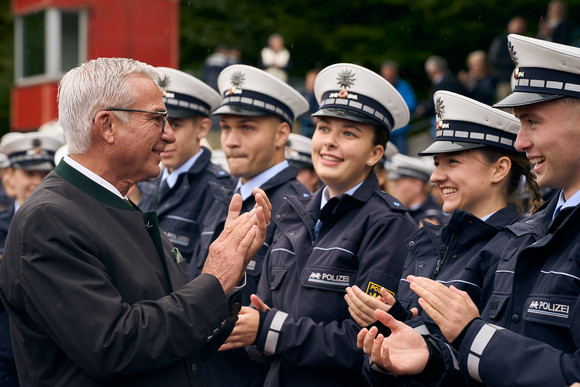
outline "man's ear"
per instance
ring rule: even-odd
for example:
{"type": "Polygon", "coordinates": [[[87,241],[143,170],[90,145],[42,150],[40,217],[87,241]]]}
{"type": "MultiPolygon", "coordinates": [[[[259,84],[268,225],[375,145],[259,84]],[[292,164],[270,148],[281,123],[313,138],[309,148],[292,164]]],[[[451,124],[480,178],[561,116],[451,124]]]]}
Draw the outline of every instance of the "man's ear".
{"type": "Polygon", "coordinates": [[[200,141],[207,136],[211,128],[212,123],[210,119],[206,117],[199,119],[199,125],[197,137],[198,141],[200,141]]]}
{"type": "Polygon", "coordinates": [[[115,137],[117,130],[116,124],[113,121],[113,113],[106,111],[101,111],[94,117],[93,123],[94,133],[104,141],[110,144],[114,143],[115,137]]]}
{"type": "Polygon", "coordinates": [[[285,148],[289,138],[289,134],[291,133],[291,129],[290,125],[286,122],[285,121],[281,121],[279,125],[277,126],[276,130],[275,143],[276,149],[285,148]]]}

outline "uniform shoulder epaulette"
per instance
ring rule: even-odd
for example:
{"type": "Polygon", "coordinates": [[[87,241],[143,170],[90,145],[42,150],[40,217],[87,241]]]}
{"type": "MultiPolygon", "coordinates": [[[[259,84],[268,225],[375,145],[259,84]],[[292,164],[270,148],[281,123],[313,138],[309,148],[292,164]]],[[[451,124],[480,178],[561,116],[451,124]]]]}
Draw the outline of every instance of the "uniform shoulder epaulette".
{"type": "Polygon", "coordinates": [[[378,192],[377,196],[387,204],[391,210],[399,212],[406,212],[408,211],[406,207],[397,199],[393,197],[393,196],[382,191],[378,191],[378,192]]]}
{"type": "Polygon", "coordinates": [[[303,197],[309,197],[312,195],[311,194],[302,183],[301,184],[298,180],[294,179],[294,180],[290,182],[290,186],[295,190],[296,194],[296,196],[303,197]]]}
{"type": "Polygon", "coordinates": [[[207,171],[218,178],[231,178],[231,175],[220,166],[217,165],[212,163],[209,163],[206,169],[207,171]]]}

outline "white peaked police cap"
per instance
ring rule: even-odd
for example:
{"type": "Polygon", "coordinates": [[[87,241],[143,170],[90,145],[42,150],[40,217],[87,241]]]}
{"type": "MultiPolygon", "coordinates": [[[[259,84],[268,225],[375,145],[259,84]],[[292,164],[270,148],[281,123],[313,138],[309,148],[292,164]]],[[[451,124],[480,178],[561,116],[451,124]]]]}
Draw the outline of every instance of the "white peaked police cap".
{"type": "Polygon", "coordinates": [[[290,133],[287,145],[286,146],[286,159],[291,164],[299,168],[308,167],[312,168],[313,165],[311,157],[312,149],[312,140],[308,137],[293,133],[290,133]]]}
{"type": "Polygon", "coordinates": [[[327,67],[320,71],[315,80],[314,90],[320,109],[311,116],[326,116],[342,118],[353,121],[373,124],[382,126],[389,132],[405,126],[409,122],[410,114],[407,105],[402,97],[395,88],[381,76],[361,66],[348,63],[339,63],[327,67]]]}
{"type": "Polygon", "coordinates": [[[505,112],[469,98],[462,95],[447,91],[439,91],[434,94],[435,110],[437,118],[436,136],[433,143],[426,149],[418,154],[421,156],[432,155],[440,153],[449,153],[486,146],[491,146],[513,152],[517,152],[514,146],[521,122],[511,114],[505,112]]]}
{"type": "Polygon", "coordinates": [[[211,112],[217,108],[222,100],[218,92],[200,80],[182,71],[166,67],[156,67],[164,75],[159,82],[159,86],[163,92],[163,100],[168,112],[168,116],[172,118],[184,118],[199,115],[207,117],[211,117],[211,112]]]}
{"type": "Polygon", "coordinates": [[[276,116],[291,125],[298,116],[308,111],[309,105],[306,99],[297,91],[285,82],[262,70],[248,65],[232,65],[222,70],[218,78],[218,86],[222,99],[220,107],[212,113],[215,115],[228,114],[244,116],[276,116]]]}
{"type": "Polygon", "coordinates": [[[2,142],[0,146],[0,151],[8,156],[12,167],[27,170],[37,170],[48,171],[54,169],[54,156],[57,149],[64,144],[63,142],[52,136],[36,132],[28,132],[16,136],[12,136],[7,140],[2,142]]]}
{"type": "Polygon", "coordinates": [[[432,173],[434,172],[435,168],[432,158],[428,159],[424,158],[413,157],[402,154],[394,154],[388,167],[388,179],[395,180],[405,177],[411,177],[419,179],[425,182],[429,181],[432,173]]]}
{"type": "Polygon", "coordinates": [[[516,68],[514,72],[514,88],[512,93],[493,106],[502,108],[522,106],[538,103],[563,97],[569,97],[580,98],[580,48],[514,34],[509,34],[508,39],[508,48],[516,68]]]}

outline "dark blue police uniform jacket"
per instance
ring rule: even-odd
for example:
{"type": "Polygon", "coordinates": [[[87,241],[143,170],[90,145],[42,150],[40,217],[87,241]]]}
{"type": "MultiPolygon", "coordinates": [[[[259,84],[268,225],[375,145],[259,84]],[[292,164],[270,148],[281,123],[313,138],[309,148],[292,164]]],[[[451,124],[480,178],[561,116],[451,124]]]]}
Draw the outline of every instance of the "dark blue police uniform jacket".
{"type": "MultiPolygon", "coordinates": [[[[408,275],[420,276],[430,278],[449,286],[453,286],[466,292],[481,311],[490,297],[499,257],[487,251],[497,249],[498,234],[508,235],[506,227],[515,222],[520,218],[515,207],[509,204],[484,221],[469,213],[459,210],[454,211],[446,226],[435,226],[428,223],[408,238],[406,242],[409,251],[398,290],[397,299],[407,309],[415,308],[419,309],[419,317],[406,322],[423,334],[441,334],[439,327],[418,304],[418,296],[410,288],[406,279],[408,275]]],[[[369,385],[377,386],[385,384],[422,386],[427,384],[418,378],[391,377],[373,367],[371,372],[370,364],[367,360],[364,364],[363,372],[369,385]]],[[[444,376],[438,385],[462,385],[462,376],[456,371],[450,370],[444,376]]]]}
{"type": "Polygon", "coordinates": [[[397,287],[407,249],[403,242],[417,227],[403,205],[390,195],[378,190],[376,177],[372,173],[355,192],[353,196],[343,195],[333,198],[320,210],[322,188],[311,198],[288,197],[273,219],[278,227],[264,265],[257,295],[272,308],[266,316],[255,345],[245,348],[255,360],[269,360],[270,367],[264,386],[357,386],[362,384],[361,368],[364,354],[356,347],[356,337],[360,328],[350,316],[344,296],[346,286],[357,285],[369,294],[377,295],[381,286],[392,291],[397,287]],[[318,217],[323,223],[316,240],[313,232],[318,217]]]}
{"type": "MultiPolygon", "coordinates": [[[[201,371],[207,386],[254,386],[259,387],[263,386],[263,380],[266,370],[264,365],[257,364],[249,359],[244,349],[238,349],[225,352],[219,352],[211,357],[206,363],[202,364],[201,371]]],[[[261,186],[270,200],[273,214],[286,202],[286,198],[297,196],[303,198],[309,198],[311,192],[296,179],[297,169],[292,166],[288,166],[261,186]]],[[[265,256],[273,240],[277,225],[273,215],[270,226],[268,228],[264,244],[248,265],[246,272],[246,285],[243,290],[242,305],[251,305],[250,295],[256,293],[265,256]]],[[[200,256],[206,256],[212,240],[218,236],[224,225],[227,213],[225,208],[220,217],[216,214],[211,221],[206,224],[207,229],[202,232],[202,242],[200,256]]],[[[242,212],[247,212],[253,209],[255,204],[255,197],[251,194],[243,203],[242,212]]],[[[233,194],[232,190],[227,196],[229,200],[233,194]]]]}
{"type": "Polygon", "coordinates": [[[557,195],[549,204],[526,220],[514,224],[508,228],[513,234],[510,243],[496,246],[500,260],[495,276],[493,293],[482,314],[482,318],[473,321],[466,331],[459,349],[459,366],[465,375],[489,385],[532,386],[565,386],[580,380],[580,206],[573,207],[570,214],[565,208],[551,221],[558,199],[557,195]]]}
{"type": "MultiPolygon", "coordinates": [[[[493,281],[497,259],[491,259],[478,253],[496,234],[518,220],[519,216],[514,206],[510,205],[494,213],[488,220],[484,221],[469,213],[457,209],[451,216],[447,225],[441,227],[427,223],[407,240],[408,254],[398,289],[397,299],[408,309],[416,307],[421,312],[421,308],[418,303],[418,296],[409,287],[406,277],[410,275],[425,277],[436,280],[448,286],[452,285],[467,292],[478,306],[483,293],[489,295],[490,291],[489,286],[493,281]]],[[[425,314],[420,313],[428,321],[429,325],[439,331],[436,324],[425,314]]]]}
{"type": "Polygon", "coordinates": [[[221,209],[227,210],[228,202],[223,202],[223,196],[218,192],[222,190],[231,190],[235,185],[235,179],[227,172],[220,167],[211,163],[211,151],[206,147],[189,171],[180,175],[175,185],[165,193],[161,193],[160,182],[161,176],[156,179],[153,184],[140,185],[143,195],[139,202],[139,207],[144,211],[156,211],[160,227],[165,233],[169,239],[180,251],[188,263],[189,268],[197,269],[189,272],[192,278],[200,274],[205,259],[192,259],[194,251],[199,243],[202,224],[207,215],[214,216],[209,210],[216,205],[221,209]]]}

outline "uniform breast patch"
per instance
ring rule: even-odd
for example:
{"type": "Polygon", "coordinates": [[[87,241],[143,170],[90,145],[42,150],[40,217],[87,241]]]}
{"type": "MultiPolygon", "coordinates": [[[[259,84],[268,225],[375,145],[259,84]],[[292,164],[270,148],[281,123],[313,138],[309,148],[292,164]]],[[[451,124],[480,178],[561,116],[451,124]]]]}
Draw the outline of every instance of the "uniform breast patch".
{"type": "Polygon", "coordinates": [[[380,290],[382,287],[386,289],[390,294],[394,296],[395,294],[394,292],[390,290],[385,287],[373,282],[369,282],[366,290],[366,294],[376,298],[381,295],[380,290]]]}

